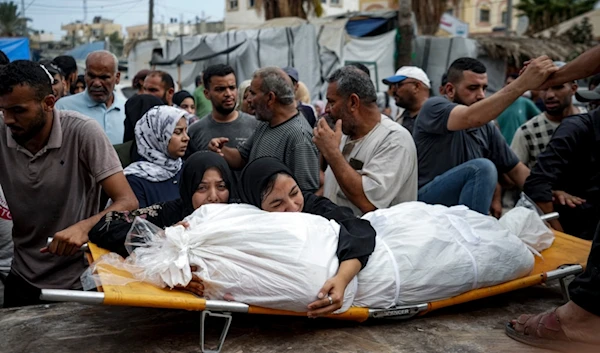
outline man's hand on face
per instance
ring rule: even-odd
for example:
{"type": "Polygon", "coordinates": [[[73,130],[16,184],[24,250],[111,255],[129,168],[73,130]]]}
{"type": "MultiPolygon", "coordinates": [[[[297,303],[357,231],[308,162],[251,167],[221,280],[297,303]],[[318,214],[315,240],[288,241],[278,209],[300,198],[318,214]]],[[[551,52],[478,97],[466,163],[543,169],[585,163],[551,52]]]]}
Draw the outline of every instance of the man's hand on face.
{"type": "Polygon", "coordinates": [[[339,151],[341,141],[342,133],[342,121],[337,119],[334,129],[330,128],[325,119],[321,118],[318,122],[316,126],[313,131],[313,141],[321,153],[325,158],[334,151],[339,151]]]}

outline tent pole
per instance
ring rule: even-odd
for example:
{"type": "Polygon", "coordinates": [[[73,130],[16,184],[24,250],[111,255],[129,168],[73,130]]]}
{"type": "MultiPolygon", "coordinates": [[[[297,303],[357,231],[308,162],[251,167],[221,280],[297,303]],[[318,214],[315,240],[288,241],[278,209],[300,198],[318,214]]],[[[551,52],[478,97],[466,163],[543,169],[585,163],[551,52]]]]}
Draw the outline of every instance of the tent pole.
{"type": "Polygon", "coordinates": [[[178,72],[178,81],[177,81],[179,88],[179,90],[182,90],[181,79],[181,64],[178,64],[177,70],[178,72]]]}

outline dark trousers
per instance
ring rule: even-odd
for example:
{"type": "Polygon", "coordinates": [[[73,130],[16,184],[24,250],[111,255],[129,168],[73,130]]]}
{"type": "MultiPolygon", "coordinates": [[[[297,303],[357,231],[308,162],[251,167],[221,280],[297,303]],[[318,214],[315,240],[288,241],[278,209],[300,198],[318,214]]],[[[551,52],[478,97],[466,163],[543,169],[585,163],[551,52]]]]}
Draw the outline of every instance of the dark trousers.
{"type": "Polygon", "coordinates": [[[569,291],[572,301],[587,311],[597,316],[600,316],[600,224],[598,224],[593,238],[592,245],[587,264],[586,270],[571,283],[569,287],[569,291]]]}
{"type": "Polygon", "coordinates": [[[39,299],[42,290],[30,284],[19,276],[11,272],[4,281],[4,308],[18,307],[22,306],[42,304],[45,303],[39,299]]]}

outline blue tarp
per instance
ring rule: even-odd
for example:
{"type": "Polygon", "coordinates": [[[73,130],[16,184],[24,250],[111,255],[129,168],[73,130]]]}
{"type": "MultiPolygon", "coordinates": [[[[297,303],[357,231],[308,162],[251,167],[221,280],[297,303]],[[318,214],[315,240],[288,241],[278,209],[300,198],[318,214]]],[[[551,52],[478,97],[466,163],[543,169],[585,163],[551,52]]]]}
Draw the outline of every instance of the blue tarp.
{"type": "Polygon", "coordinates": [[[0,49],[9,57],[10,61],[19,60],[30,60],[30,55],[29,38],[0,38],[0,49]]]}
{"type": "Polygon", "coordinates": [[[101,50],[105,50],[105,43],[106,42],[102,41],[95,42],[78,46],[64,53],[64,55],[68,55],[72,56],[76,60],[85,60],[88,54],[94,51],[101,50]]]}
{"type": "Polygon", "coordinates": [[[373,31],[387,22],[389,20],[386,18],[365,18],[367,19],[354,20],[348,21],[346,25],[346,30],[349,35],[356,37],[360,37],[364,36],[373,31]]]}

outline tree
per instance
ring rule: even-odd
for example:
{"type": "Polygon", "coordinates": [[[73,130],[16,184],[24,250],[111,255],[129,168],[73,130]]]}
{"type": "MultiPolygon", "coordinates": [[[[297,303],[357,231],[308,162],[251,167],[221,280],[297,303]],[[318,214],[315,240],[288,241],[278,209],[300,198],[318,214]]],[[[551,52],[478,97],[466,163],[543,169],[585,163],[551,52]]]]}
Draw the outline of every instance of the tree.
{"type": "Polygon", "coordinates": [[[21,17],[17,5],[11,1],[7,2],[0,3],[0,36],[11,37],[25,34],[26,23],[27,19],[21,17]]]}
{"type": "Polygon", "coordinates": [[[520,13],[520,15],[525,15],[529,17],[530,26],[528,32],[531,34],[539,32],[554,26],[569,19],[592,10],[597,0],[521,0],[515,7],[520,13]]]}
{"type": "Polygon", "coordinates": [[[110,33],[109,40],[110,46],[109,50],[119,57],[123,54],[124,46],[124,42],[123,40],[117,31],[116,31],[111,34],[110,33]]]}
{"type": "Polygon", "coordinates": [[[256,11],[260,13],[264,11],[266,20],[282,17],[299,17],[305,19],[313,9],[317,17],[321,16],[323,12],[320,0],[256,0],[255,3],[256,11]]]}

